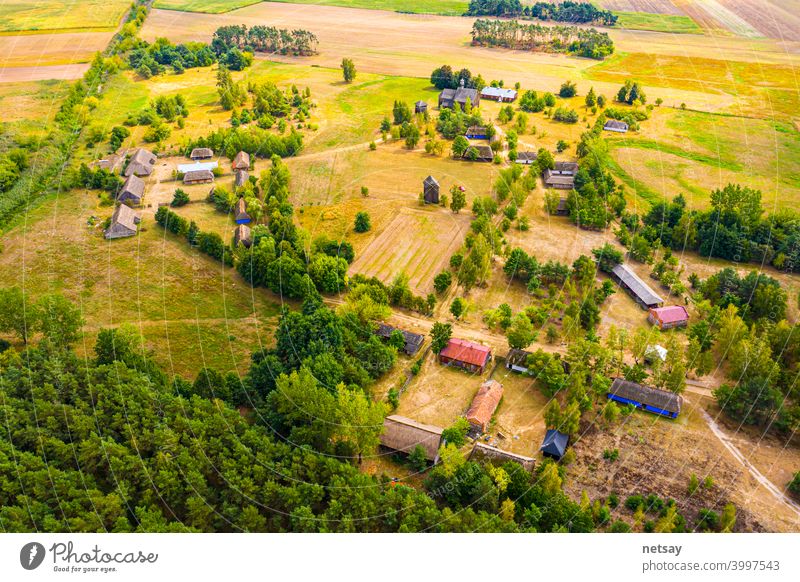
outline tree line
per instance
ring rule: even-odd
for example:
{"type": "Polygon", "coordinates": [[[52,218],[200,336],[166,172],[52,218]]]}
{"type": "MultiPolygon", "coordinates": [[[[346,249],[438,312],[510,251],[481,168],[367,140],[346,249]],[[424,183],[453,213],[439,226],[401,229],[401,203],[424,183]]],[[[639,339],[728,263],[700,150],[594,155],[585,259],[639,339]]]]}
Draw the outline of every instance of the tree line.
{"type": "Polygon", "coordinates": [[[612,26],[616,23],[618,18],[612,11],[599,9],[591,3],[568,0],[559,3],[551,2],[537,2],[531,5],[523,5],[520,0],[470,0],[467,16],[491,16],[510,17],[582,24],[597,24],[607,26],[612,26]]]}

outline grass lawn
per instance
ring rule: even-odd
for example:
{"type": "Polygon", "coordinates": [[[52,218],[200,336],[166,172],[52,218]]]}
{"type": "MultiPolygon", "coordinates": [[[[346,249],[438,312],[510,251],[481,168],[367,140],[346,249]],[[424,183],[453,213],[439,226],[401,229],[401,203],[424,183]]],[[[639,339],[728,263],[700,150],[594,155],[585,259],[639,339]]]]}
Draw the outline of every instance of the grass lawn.
{"type": "MultiPolygon", "coordinates": [[[[319,5],[393,11],[411,13],[449,15],[462,15],[468,10],[468,0],[426,0],[422,3],[418,0],[271,0],[277,2],[319,5]]],[[[157,0],[155,4],[156,8],[216,14],[227,12],[246,6],[258,3],[260,0],[157,0]]]]}
{"type": "Polygon", "coordinates": [[[614,13],[618,18],[615,28],[642,30],[670,33],[693,34],[703,34],[703,30],[694,20],[689,17],[684,15],[662,14],[639,12],[632,12],[623,11],[614,13]]]}
{"type": "Polygon", "coordinates": [[[49,0],[17,0],[13,2],[0,3],[0,32],[74,30],[104,30],[116,28],[130,4],[130,0],[69,0],[65,1],[49,0]]]}

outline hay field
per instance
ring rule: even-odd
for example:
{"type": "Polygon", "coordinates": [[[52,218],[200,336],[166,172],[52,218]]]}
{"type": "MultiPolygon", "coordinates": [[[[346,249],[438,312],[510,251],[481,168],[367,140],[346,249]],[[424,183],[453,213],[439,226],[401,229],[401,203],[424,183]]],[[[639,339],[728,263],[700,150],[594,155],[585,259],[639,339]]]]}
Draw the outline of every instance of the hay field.
{"type": "Polygon", "coordinates": [[[0,35],[0,61],[6,67],[37,67],[89,62],[96,52],[104,50],[111,39],[113,32],[71,32],[30,35],[0,35]]]}
{"type": "Polygon", "coordinates": [[[130,0],[17,0],[0,4],[0,32],[20,32],[82,30],[114,30],[120,23],[123,15],[130,6],[130,0]]]}
{"type": "Polygon", "coordinates": [[[796,0],[717,0],[720,4],[746,21],[763,36],[781,40],[800,41],[800,2],[796,0]]]}
{"type": "Polygon", "coordinates": [[[254,4],[258,3],[262,0],[155,0],[154,7],[160,9],[211,14],[219,14],[224,13],[254,4]]]}

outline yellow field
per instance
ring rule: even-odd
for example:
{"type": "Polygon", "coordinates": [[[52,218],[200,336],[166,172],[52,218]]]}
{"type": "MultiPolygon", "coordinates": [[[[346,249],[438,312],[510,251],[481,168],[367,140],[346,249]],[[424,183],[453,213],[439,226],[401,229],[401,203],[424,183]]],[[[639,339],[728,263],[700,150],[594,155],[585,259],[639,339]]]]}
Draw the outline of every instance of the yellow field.
{"type": "Polygon", "coordinates": [[[116,28],[125,12],[132,3],[128,0],[67,0],[63,1],[47,0],[16,0],[12,3],[3,3],[0,7],[0,32],[17,31],[42,31],[103,29],[110,30],[116,28]]]}

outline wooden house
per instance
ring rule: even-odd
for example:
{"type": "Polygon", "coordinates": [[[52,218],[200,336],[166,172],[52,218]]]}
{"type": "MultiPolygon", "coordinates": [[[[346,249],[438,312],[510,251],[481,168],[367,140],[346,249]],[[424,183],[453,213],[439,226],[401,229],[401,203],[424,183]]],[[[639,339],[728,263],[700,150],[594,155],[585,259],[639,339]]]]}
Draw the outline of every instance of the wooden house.
{"type": "Polygon", "coordinates": [[[208,148],[194,148],[190,155],[190,159],[195,160],[199,160],[208,159],[212,158],[214,154],[212,149],[208,148]]]}
{"type": "Polygon", "coordinates": [[[157,159],[153,153],[143,148],[138,148],[130,158],[124,172],[124,176],[136,175],[137,176],[147,176],[151,174],[157,159]]]}
{"type": "Polygon", "coordinates": [[[684,327],[688,324],[689,316],[688,311],[684,306],[678,305],[669,305],[671,306],[658,307],[649,309],[648,320],[651,324],[658,326],[662,330],[670,329],[680,327],[684,327]]]}
{"type": "Polygon", "coordinates": [[[125,203],[133,205],[141,205],[145,188],[145,184],[143,180],[134,174],[130,174],[126,179],[119,191],[117,197],[117,201],[121,203],[125,203]]]}
{"type": "Polygon", "coordinates": [[[511,348],[506,356],[505,362],[506,368],[517,372],[524,373],[528,372],[527,362],[528,356],[532,355],[532,353],[521,349],[511,348]]]}
{"type": "Polygon", "coordinates": [[[462,158],[471,161],[492,162],[494,158],[494,154],[490,146],[486,145],[471,145],[463,152],[462,158]]]}
{"type": "Polygon", "coordinates": [[[528,472],[532,472],[535,465],[535,459],[506,451],[480,442],[476,442],[472,450],[468,459],[469,461],[484,464],[489,463],[496,466],[500,466],[509,461],[518,463],[528,472]]]}
{"type": "Polygon", "coordinates": [[[233,160],[232,165],[233,170],[250,170],[250,156],[247,152],[241,151],[236,154],[233,160]]]}
{"type": "Polygon", "coordinates": [[[465,137],[469,139],[484,140],[488,140],[490,136],[487,127],[483,126],[471,126],[466,130],[465,137]]]}
{"type": "Polygon", "coordinates": [[[617,120],[610,119],[605,122],[603,129],[609,131],[620,133],[625,133],[629,130],[629,125],[625,122],[617,120]]]}
{"type": "Polygon", "coordinates": [[[427,103],[424,101],[420,100],[420,101],[415,102],[415,113],[419,114],[428,112],[427,111],[427,103]]]}
{"type": "Polygon", "coordinates": [[[409,356],[413,356],[418,353],[424,342],[424,335],[418,334],[390,326],[389,324],[380,323],[375,333],[379,337],[387,341],[394,331],[399,331],[403,336],[405,343],[402,351],[409,356]]]}
{"type": "Polygon", "coordinates": [[[566,452],[569,442],[569,435],[566,434],[554,429],[548,429],[543,440],[540,450],[542,452],[543,456],[559,460],[563,457],[566,452]]]}
{"type": "Polygon", "coordinates": [[[512,102],[516,100],[517,96],[517,90],[499,87],[485,86],[480,93],[481,98],[501,102],[512,102]]]}
{"type": "Polygon", "coordinates": [[[427,425],[399,415],[390,415],[384,419],[384,431],[380,437],[381,445],[390,450],[410,454],[418,446],[422,447],[428,460],[434,463],[438,462],[438,453],[442,438],[443,429],[432,425],[427,425]]]}
{"type": "Polygon", "coordinates": [[[462,339],[451,338],[446,347],[439,353],[439,360],[441,364],[456,366],[471,372],[482,374],[489,363],[491,359],[491,348],[479,344],[462,339]]]}
{"type": "Polygon", "coordinates": [[[207,169],[200,170],[192,170],[184,174],[183,180],[183,184],[188,185],[204,183],[210,183],[214,181],[214,175],[212,171],[207,169]]]}
{"type": "Polygon", "coordinates": [[[439,204],[440,200],[440,186],[438,182],[434,177],[429,175],[423,182],[423,195],[425,203],[430,204],[439,204]]]}
{"type": "Polygon", "coordinates": [[[454,89],[447,88],[442,90],[439,96],[438,103],[440,109],[445,108],[451,109],[458,107],[464,111],[467,100],[469,100],[472,107],[478,107],[480,100],[480,94],[475,88],[466,88],[463,78],[458,88],[454,89]]]}
{"type": "Polygon", "coordinates": [[[623,264],[617,264],[612,271],[611,276],[622,288],[626,290],[643,309],[648,309],[662,306],[664,300],[658,295],[640,278],[628,267],[623,264]]]}
{"type": "Polygon", "coordinates": [[[575,175],[576,175],[579,167],[577,163],[573,162],[566,162],[560,161],[554,163],[554,168],[544,170],[543,175],[544,187],[556,189],[565,189],[570,190],[574,188],[575,175]]]}
{"type": "Polygon", "coordinates": [[[656,414],[674,419],[680,414],[683,398],[675,393],[646,386],[619,378],[615,378],[607,395],[609,399],[620,403],[633,405],[637,408],[656,414]]]}
{"type": "Polygon", "coordinates": [[[252,243],[252,238],[251,229],[244,224],[238,224],[234,232],[233,245],[234,249],[241,244],[248,249],[252,243]]]}
{"type": "Polygon", "coordinates": [[[244,186],[248,182],[249,178],[249,174],[247,170],[235,170],[234,175],[235,173],[234,187],[237,188],[244,186]]]}
{"type": "Polygon", "coordinates": [[[529,165],[534,163],[537,159],[537,153],[532,151],[523,151],[517,153],[516,163],[525,165],[529,165]]]}
{"type": "Polygon", "coordinates": [[[235,205],[234,210],[234,219],[237,224],[246,224],[250,223],[252,219],[249,215],[246,210],[246,203],[244,198],[239,198],[235,205]]]}
{"type": "Polygon", "coordinates": [[[112,216],[110,225],[105,231],[104,235],[106,239],[113,239],[134,236],[137,232],[140,219],[138,215],[128,206],[124,204],[119,204],[116,208],[112,216]]]}
{"type": "Polygon", "coordinates": [[[499,382],[489,379],[481,385],[468,410],[465,417],[469,423],[471,430],[479,434],[485,433],[490,425],[491,419],[495,412],[502,398],[503,392],[503,386],[499,382]]]}

